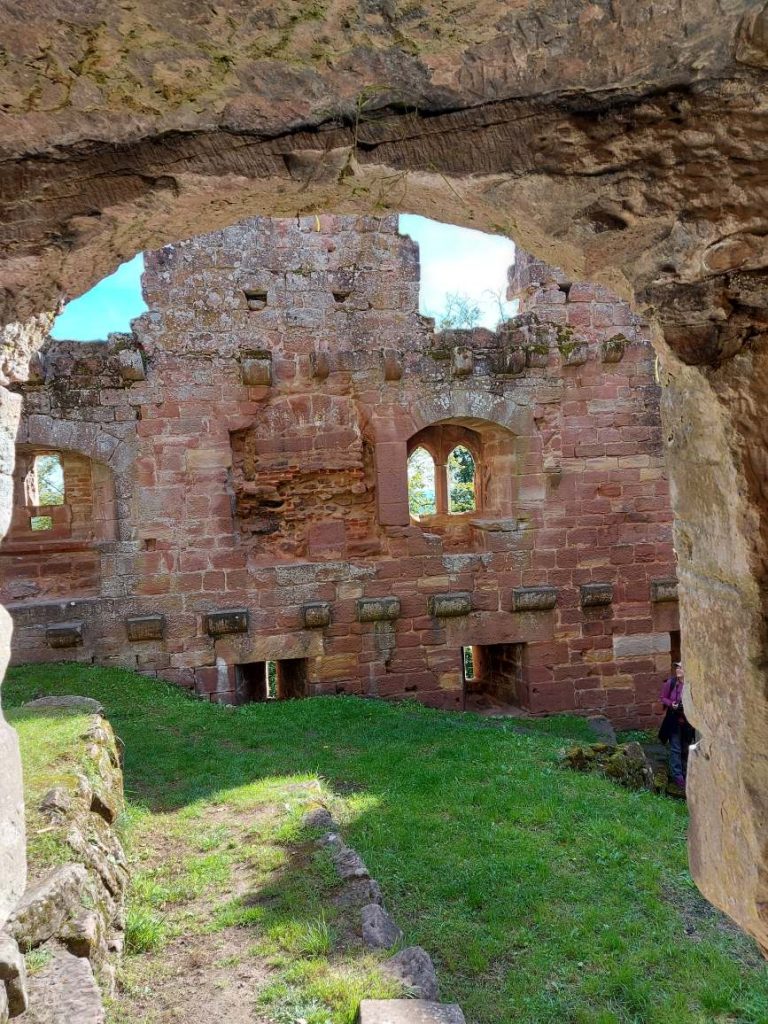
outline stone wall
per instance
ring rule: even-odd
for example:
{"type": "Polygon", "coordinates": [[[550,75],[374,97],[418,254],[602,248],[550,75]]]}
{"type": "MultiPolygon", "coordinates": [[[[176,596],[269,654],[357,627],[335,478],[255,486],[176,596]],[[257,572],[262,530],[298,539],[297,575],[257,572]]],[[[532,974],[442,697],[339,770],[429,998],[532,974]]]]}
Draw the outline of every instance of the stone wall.
{"type": "MultiPolygon", "coordinates": [[[[520,253],[511,278],[524,312],[495,333],[482,329],[438,333],[418,311],[418,247],[397,232],[397,218],[312,217],[291,220],[257,220],[149,254],[142,286],[151,311],[134,323],[134,336],[99,345],[47,344],[36,383],[27,385],[20,443],[75,450],[110,469],[116,496],[116,540],[100,544],[100,595],[63,601],[17,600],[11,606],[17,628],[14,656],[18,661],[70,658],[122,665],[171,680],[221,702],[241,700],[268,660],[280,663],[286,692],[408,695],[437,706],[463,707],[462,648],[525,644],[521,680],[486,679],[489,695],[517,693],[530,712],[604,711],[621,724],[651,724],[660,680],[670,667],[671,634],[678,629],[669,501],[660,444],[659,393],[646,328],[628,306],[601,288],[562,282],[520,253]],[[405,460],[418,438],[435,444],[436,430],[474,445],[481,505],[473,512],[415,520],[409,516],[405,460]]],[[[520,664],[497,650],[494,665],[520,664]]]]}

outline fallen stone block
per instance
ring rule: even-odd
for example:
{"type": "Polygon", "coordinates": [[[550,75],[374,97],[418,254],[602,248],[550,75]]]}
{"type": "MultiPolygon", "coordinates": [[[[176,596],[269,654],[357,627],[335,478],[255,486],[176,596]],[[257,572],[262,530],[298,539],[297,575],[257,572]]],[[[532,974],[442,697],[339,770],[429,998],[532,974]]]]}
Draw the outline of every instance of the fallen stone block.
{"type": "Polygon", "coordinates": [[[302,821],[303,826],[309,828],[320,828],[334,830],[337,826],[330,812],[325,807],[317,807],[304,814],[302,821]]]}
{"type": "Polygon", "coordinates": [[[344,880],[352,878],[365,878],[370,876],[367,868],[359,854],[352,848],[342,845],[333,858],[336,869],[340,877],[344,880]]]}
{"type": "Polygon", "coordinates": [[[22,707],[31,709],[64,708],[80,709],[84,712],[101,715],[103,711],[103,706],[97,699],[78,695],[55,695],[38,698],[26,703],[22,707]]]}
{"type": "Polygon", "coordinates": [[[84,864],[66,864],[56,869],[38,884],[26,890],[8,921],[8,928],[22,950],[30,950],[58,934],[67,922],[78,915],[84,900],[84,894],[89,884],[88,872],[84,864]]]}
{"type": "Polygon", "coordinates": [[[354,878],[347,880],[335,898],[335,902],[340,906],[347,908],[360,908],[373,904],[383,905],[383,897],[377,880],[369,878],[354,878]]]}
{"type": "Polygon", "coordinates": [[[90,963],[86,958],[77,957],[57,946],[51,959],[41,970],[30,977],[29,989],[30,1005],[23,1024],[104,1024],[105,1016],[99,989],[96,983],[90,963]]]}
{"type": "Polygon", "coordinates": [[[394,999],[390,1000],[363,1000],[360,1005],[358,1024],[465,1024],[465,1018],[458,1004],[442,1004],[430,1001],[413,999],[394,999]]]}
{"type": "Polygon", "coordinates": [[[420,999],[433,1000],[437,998],[438,992],[438,983],[434,966],[427,952],[421,946],[412,946],[402,950],[381,965],[383,969],[402,983],[420,999]]]}
{"type": "Polygon", "coordinates": [[[372,903],[362,908],[362,939],[365,946],[372,949],[387,949],[401,942],[403,938],[403,933],[383,907],[377,903],[372,903]]]}

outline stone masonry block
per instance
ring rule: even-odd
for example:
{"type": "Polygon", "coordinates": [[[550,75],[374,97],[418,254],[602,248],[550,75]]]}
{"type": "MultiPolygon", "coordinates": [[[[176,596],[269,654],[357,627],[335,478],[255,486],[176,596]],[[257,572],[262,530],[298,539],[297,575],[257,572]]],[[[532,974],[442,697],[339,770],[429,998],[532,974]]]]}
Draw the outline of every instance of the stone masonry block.
{"type": "Polygon", "coordinates": [[[596,607],[610,605],[613,600],[613,585],[610,583],[591,583],[580,586],[580,601],[581,607],[596,607]]]}
{"type": "Polygon", "coordinates": [[[263,356],[262,355],[256,356],[244,356],[241,362],[241,371],[243,383],[250,386],[271,386],[272,382],[272,366],[271,355],[263,356]]]}
{"type": "Polygon", "coordinates": [[[391,621],[397,619],[400,614],[400,599],[394,596],[381,598],[362,598],[357,601],[357,617],[360,622],[368,622],[391,621]]]}
{"type": "Polygon", "coordinates": [[[235,608],[206,613],[205,619],[205,631],[212,636],[218,636],[227,634],[247,632],[249,623],[249,611],[244,608],[235,608]]]}
{"type": "Polygon", "coordinates": [[[465,1018],[458,1004],[445,1004],[419,999],[392,999],[390,1000],[362,1000],[359,1012],[359,1024],[465,1024],[465,1018]]]}
{"type": "Polygon", "coordinates": [[[128,639],[132,641],[162,640],[164,635],[165,619],[160,613],[138,616],[130,616],[126,618],[126,624],[128,639]]]}
{"type": "Polygon", "coordinates": [[[513,593],[513,611],[517,612],[530,611],[544,611],[553,609],[557,602],[557,591],[554,587],[543,586],[539,587],[530,587],[514,588],[513,593]]]}
{"type": "Polygon", "coordinates": [[[668,654],[671,648],[670,635],[666,633],[653,633],[622,635],[613,635],[613,654],[615,659],[646,657],[658,654],[668,654]]]}
{"type": "Polygon", "coordinates": [[[456,347],[452,351],[452,375],[455,377],[466,377],[472,374],[474,367],[474,358],[472,350],[468,348],[456,347]]]}
{"type": "Polygon", "coordinates": [[[672,577],[664,579],[652,580],[650,585],[651,599],[652,603],[669,602],[673,602],[678,600],[678,581],[672,577]]]}
{"type": "Polygon", "coordinates": [[[454,592],[456,593],[438,594],[429,597],[429,613],[436,617],[454,617],[468,615],[472,610],[472,601],[471,594],[467,592],[454,592]]]}
{"type": "Polygon", "coordinates": [[[46,644],[52,648],[69,648],[82,645],[83,641],[83,621],[70,621],[46,625],[46,644]]]}
{"type": "Polygon", "coordinates": [[[310,602],[302,606],[302,617],[304,628],[320,628],[329,626],[331,622],[331,607],[329,602],[310,602]]]}
{"type": "Polygon", "coordinates": [[[624,355],[627,341],[624,335],[619,334],[601,343],[601,358],[603,363],[617,363],[621,361],[624,355]]]}

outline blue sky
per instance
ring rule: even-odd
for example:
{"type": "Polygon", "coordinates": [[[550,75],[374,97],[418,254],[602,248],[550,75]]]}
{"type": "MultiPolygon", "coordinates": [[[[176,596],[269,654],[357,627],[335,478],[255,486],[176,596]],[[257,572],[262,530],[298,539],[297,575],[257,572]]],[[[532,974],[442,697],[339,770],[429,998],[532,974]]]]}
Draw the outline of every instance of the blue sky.
{"type": "Polygon", "coordinates": [[[145,264],[141,253],[122,265],[111,275],[105,278],[86,293],[67,304],[62,313],[56,318],[51,334],[55,339],[84,341],[105,339],[110,332],[127,332],[130,328],[130,321],[148,309],[141,294],[140,279],[145,264]]]}
{"type": "MultiPolygon", "coordinates": [[[[415,215],[401,214],[399,229],[419,243],[421,264],[420,312],[439,319],[445,308],[447,296],[453,294],[465,295],[481,308],[480,325],[494,328],[499,320],[499,298],[506,316],[514,312],[512,305],[504,301],[507,283],[506,272],[514,257],[514,243],[505,238],[437,222],[415,215]]],[[[147,310],[140,288],[140,277],[143,271],[143,254],[140,253],[82,296],[70,302],[56,319],[52,332],[53,338],[83,341],[105,339],[110,332],[124,332],[130,330],[130,321],[147,310]]]]}

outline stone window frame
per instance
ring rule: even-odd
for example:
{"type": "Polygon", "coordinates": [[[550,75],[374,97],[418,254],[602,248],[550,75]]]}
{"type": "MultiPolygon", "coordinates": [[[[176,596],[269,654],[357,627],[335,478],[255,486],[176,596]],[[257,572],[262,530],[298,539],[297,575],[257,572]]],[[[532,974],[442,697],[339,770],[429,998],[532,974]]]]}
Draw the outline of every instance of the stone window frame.
{"type": "Polygon", "coordinates": [[[483,437],[479,432],[459,423],[448,421],[428,425],[410,437],[406,447],[406,475],[408,458],[419,448],[425,450],[433,460],[435,471],[435,513],[421,517],[410,515],[411,522],[419,524],[449,518],[452,522],[478,516],[484,509],[483,437]],[[475,506],[472,510],[456,512],[450,511],[448,459],[457,446],[467,448],[474,462],[475,506]]]}

